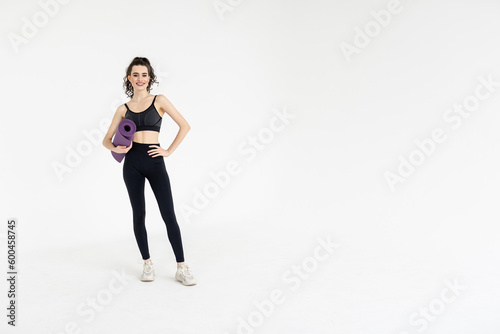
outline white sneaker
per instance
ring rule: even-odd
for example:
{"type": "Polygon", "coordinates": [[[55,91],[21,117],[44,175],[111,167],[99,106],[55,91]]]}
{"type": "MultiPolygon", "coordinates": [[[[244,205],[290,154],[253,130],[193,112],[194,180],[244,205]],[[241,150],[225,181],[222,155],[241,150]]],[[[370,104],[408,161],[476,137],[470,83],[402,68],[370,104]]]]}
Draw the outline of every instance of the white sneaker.
{"type": "Polygon", "coordinates": [[[184,263],[179,266],[175,275],[176,280],[180,281],[183,285],[194,285],[197,283],[196,282],[194,278],[190,272],[189,267],[187,264],[184,263]]]}
{"type": "Polygon", "coordinates": [[[154,270],[152,261],[146,261],[148,262],[144,262],[143,269],[143,273],[141,279],[141,281],[149,282],[154,280],[155,278],[155,272],[154,270]]]}

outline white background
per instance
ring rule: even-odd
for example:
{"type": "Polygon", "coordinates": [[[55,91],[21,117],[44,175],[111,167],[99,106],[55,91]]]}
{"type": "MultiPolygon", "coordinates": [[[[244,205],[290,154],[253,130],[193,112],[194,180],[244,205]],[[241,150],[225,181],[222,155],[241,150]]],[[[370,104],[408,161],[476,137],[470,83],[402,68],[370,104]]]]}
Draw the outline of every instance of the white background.
{"type": "MultiPolygon", "coordinates": [[[[231,10],[217,11],[214,1],[70,1],[64,4],[52,1],[1,1],[1,161],[0,258],[6,278],[6,234],[8,218],[18,219],[17,328],[6,325],[7,281],[0,279],[1,333],[193,333],[333,333],[337,334],[466,333],[497,334],[499,329],[499,241],[500,95],[499,1],[402,0],[382,27],[372,15],[388,8],[390,1],[348,1],[222,0],[231,10]],[[141,283],[142,262],[132,230],[132,213],[122,174],[122,167],[101,144],[100,122],[111,119],[118,105],[128,101],[122,87],[126,67],[136,55],[149,58],[159,78],[151,93],[165,95],[188,121],[192,129],[177,150],[166,161],[187,261],[199,284],[187,288],[174,280],[175,260],[151,187],[146,183],[147,229],[157,279],[151,283],[141,283]],[[447,136],[392,192],[384,174],[398,172],[399,162],[418,150],[415,140],[429,139],[436,128],[447,136]],[[241,168],[196,214],[184,215],[183,209],[194,206],[195,194],[212,183],[211,173],[221,172],[234,159],[241,168]],[[471,98],[480,84],[479,76],[497,83],[482,102],[455,128],[443,118],[448,109],[471,98]],[[360,42],[359,29],[380,28],[358,52],[346,58],[340,46],[360,42]],[[14,45],[12,36],[21,37],[24,25],[44,16],[48,18],[25,43],[14,45]],[[69,152],[80,148],[87,154],[59,179],[53,165],[67,165],[69,152]],[[339,247],[320,262],[311,257],[322,240],[331,239],[339,247]],[[238,147],[251,147],[249,136],[269,139],[249,162],[238,147]],[[272,138],[264,136],[277,112],[293,115],[272,138]],[[118,293],[108,291],[116,271],[128,277],[118,293]],[[298,288],[288,280],[293,265],[303,266],[298,288]],[[282,303],[269,306],[271,291],[282,291],[282,303]],[[88,299],[102,300],[91,319],[88,299]],[[260,311],[255,303],[268,304],[268,312],[260,311]],[[459,284],[454,294],[445,282],[459,284]],[[95,134],[94,144],[84,133],[95,134]]],[[[159,139],[165,149],[178,132],[172,119],[164,119],[159,139]]]]}

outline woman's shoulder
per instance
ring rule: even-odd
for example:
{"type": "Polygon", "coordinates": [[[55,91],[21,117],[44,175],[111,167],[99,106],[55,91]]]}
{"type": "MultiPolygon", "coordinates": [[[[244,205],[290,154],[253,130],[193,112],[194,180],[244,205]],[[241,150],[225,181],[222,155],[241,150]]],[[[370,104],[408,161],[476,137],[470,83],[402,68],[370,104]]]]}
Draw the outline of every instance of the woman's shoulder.
{"type": "Polygon", "coordinates": [[[165,110],[168,106],[170,103],[169,99],[163,94],[157,94],[156,96],[156,100],[157,104],[159,107],[159,111],[161,111],[163,117],[163,113],[167,110],[165,110]]]}
{"type": "Polygon", "coordinates": [[[124,118],[128,110],[128,109],[124,102],[123,104],[119,105],[117,108],[116,113],[120,115],[123,119],[124,118]]]}
{"type": "Polygon", "coordinates": [[[156,100],[168,100],[166,96],[163,94],[157,94],[156,96],[156,100]]]}

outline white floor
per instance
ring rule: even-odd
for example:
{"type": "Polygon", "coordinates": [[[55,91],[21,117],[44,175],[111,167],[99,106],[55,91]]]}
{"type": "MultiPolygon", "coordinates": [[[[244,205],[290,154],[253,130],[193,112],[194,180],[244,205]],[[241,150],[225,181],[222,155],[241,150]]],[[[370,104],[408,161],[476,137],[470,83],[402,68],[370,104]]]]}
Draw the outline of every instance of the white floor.
{"type": "Polygon", "coordinates": [[[13,329],[2,323],[2,333],[135,333],[141,332],[160,333],[340,333],[366,334],[401,333],[465,333],[497,334],[500,290],[498,286],[498,242],[485,236],[484,248],[451,249],[423,242],[421,247],[414,247],[415,241],[393,238],[386,232],[378,237],[378,243],[369,244],[372,234],[354,230],[340,233],[313,226],[300,229],[293,223],[288,229],[269,223],[234,222],[183,226],[186,260],[198,281],[196,286],[185,286],[174,280],[175,260],[166,236],[159,233],[149,235],[150,247],[157,277],[154,282],[147,283],[139,281],[142,265],[138,250],[131,233],[130,238],[90,244],[81,244],[21,253],[19,263],[17,328],[13,329]],[[293,264],[301,268],[302,276],[291,271],[293,264]],[[428,309],[429,320],[417,313],[428,309]]]}

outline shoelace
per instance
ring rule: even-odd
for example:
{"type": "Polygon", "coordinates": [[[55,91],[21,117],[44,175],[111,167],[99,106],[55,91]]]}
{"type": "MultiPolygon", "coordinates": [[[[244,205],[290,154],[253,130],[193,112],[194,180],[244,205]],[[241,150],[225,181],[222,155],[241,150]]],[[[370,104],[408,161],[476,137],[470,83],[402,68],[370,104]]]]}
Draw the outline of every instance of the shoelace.
{"type": "Polygon", "coordinates": [[[186,276],[190,277],[191,275],[190,271],[189,270],[189,266],[187,265],[183,266],[181,266],[181,272],[186,276]]]}
{"type": "Polygon", "coordinates": [[[152,263],[150,263],[146,262],[145,265],[145,266],[144,270],[148,273],[152,271],[153,267],[152,268],[152,263]]]}

